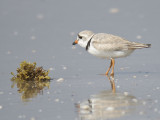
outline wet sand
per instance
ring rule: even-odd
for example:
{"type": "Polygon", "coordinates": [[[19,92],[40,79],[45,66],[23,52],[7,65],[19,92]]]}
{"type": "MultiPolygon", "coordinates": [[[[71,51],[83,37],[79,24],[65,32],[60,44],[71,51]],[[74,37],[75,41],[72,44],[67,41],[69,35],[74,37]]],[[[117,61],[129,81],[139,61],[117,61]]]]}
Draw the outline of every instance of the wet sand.
{"type": "Polygon", "coordinates": [[[160,90],[160,76],[159,33],[160,29],[159,24],[160,18],[158,15],[160,11],[158,0],[152,1],[129,1],[125,0],[115,1],[76,1],[72,0],[63,2],[57,1],[21,1],[17,0],[11,1],[8,0],[0,2],[1,9],[0,16],[0,42],[1,40],[0,49],[0,66],[0,115],[3,120],[17,119],[30,120],[81,120],[118,119],[122,120],[126,119],[135,120],[155,120],[160,119],[160,98],[159,94],[160,90]],[[148,43],[152,44],[152,47],[148,49],[137,50],[130,56],[126,58],[116,59],[114,80],[115,86],[115,91],[113,92],[111,83],[106,75],[100,75],[105,73],[110,63],[110,60],[100,59],[92,56],[79,46],[73,47],[72,43],[76,38],[78,32],[83,30],[88,29],[97,32],[102,32],[114,34],[135,42],[148,43]],[[50,75],[53,79],[49,82],[49,88],[45,87],[41,89],[30,90],[25,97],[18,90],[17,84],[12,88],[12,83],[10,79],[12,78],[11,72],[16,73],[16,69],[23,60],[32,62],[36,62],[38,66],[43,66],[44,69],[50,69],[50,75]]]}

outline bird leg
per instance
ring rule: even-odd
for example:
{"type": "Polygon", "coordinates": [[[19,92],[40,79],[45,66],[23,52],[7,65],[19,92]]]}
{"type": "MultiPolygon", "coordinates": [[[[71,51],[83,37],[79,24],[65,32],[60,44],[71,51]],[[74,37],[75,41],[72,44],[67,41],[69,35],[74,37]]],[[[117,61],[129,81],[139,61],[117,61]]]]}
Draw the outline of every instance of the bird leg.
{"type": "Polygon", "coordinates": [[[112,71],[110,75],[110,76],[114,76],[114,70],[115,60],[113,59],[111,59],[110,67],[108,69],[106,73],[107,76],[112,66],[112,71]]]}
{"type": "Polygon", "coordinates": [[[107,76],[112,66],[112,58],[111,60],[110,67],[108,69],[106,73],[107,76]]]}
{"type": "Polygon", "coordinates": [[[114,70],[115,60],[114,59],[110,60],[112,61],[112,71],[110,75],[110,76],[114,76],[114,70]]]}

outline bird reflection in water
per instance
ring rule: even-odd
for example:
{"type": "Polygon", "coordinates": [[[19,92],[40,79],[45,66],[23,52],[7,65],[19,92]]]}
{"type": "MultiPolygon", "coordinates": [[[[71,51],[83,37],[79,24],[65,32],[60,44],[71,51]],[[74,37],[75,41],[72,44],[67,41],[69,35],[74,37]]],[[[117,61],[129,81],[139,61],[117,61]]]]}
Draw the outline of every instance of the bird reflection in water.
{"type": "Polygon", "coordinates": [[[16,85],[18,89],[18,92],[21,93],[21,97],[22,101],[27,102],[31,100],[31,98],[33,98],[37,96],[39,94],[43,94],[43,89],[45,88],[49,88],[50,84],[50,80],[40,81],[27,81],[23,80],[11,79],[12,83],[11,88],[12,86],[12,88],[16,85]]]}
{"type": "Polygon", "coordinates": [[[136,105],[140,104],[139,103],[137,99],[133,96],[129,94],[124,92],[125,93],[116,92],[114,80],[114,76],[108,76],[109,82],[110,80],[112,90],[109,90],[101,91],[99,94],[91,95],[89,99],[85,101],[81,102],[77,104],[76,105],[78,112],[78,113],[80,120],[101,120],[114,118],[118,118],[126,115],[135,111],[136,105]]]}

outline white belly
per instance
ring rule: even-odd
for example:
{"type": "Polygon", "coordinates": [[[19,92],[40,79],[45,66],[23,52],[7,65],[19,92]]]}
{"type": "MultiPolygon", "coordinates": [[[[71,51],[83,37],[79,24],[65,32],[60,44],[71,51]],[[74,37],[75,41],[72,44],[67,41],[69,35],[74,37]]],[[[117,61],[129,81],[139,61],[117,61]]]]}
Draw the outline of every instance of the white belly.
{"type": "Polygon", "coordinates": [[[131,54],[134,50],[129,50],[115,51],[99,51],[92,46],[90,46],[90,48],[88,50],[89,53],[93,55],[98,57],[103,58],[111,59],[112,57],[112,59],[116,58],[125,57],[131,54]]]}

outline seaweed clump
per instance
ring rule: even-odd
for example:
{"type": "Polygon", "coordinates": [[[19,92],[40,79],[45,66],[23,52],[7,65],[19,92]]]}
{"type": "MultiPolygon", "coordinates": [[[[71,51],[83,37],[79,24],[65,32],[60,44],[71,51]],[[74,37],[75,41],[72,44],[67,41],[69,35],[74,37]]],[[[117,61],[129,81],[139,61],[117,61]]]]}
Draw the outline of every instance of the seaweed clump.
{"type": "Polygon", "coordinates": [[[43,90],[45,87],[49,88],[50,84],[50,79],[51,79],[48,75],[49,73],[50,72],[45,70],[41,67],[36,67],[36,62],[32,63],[24,61],[20,63],[20,67],[18,68],[17,69],[17,75],[13,75],[15,74],[11,72],[11,74],[14,76],[11,79],[12,83],[11,88],[13,88],[17,84],[18,92],[22,94],[21,97],[22,101],[24,101],[26,102],[30,100],[30,98],[36,97],[39,94],[43,94],[43,90]]]}
{"type": "Polygon", "coordinates": [[[45,70],[41,67],[36,67],[36,62],[32,63],[24,61],[20,63],[20,67],[18,68],[17,69],[17,75],[13,75],[15,74],[12,72],[11,73],[14,77],[11,79],[16,79],[30,81],[43,81],[52,79],[47,75],[49,74],[49,70],[47,71],[45,70]]]}

